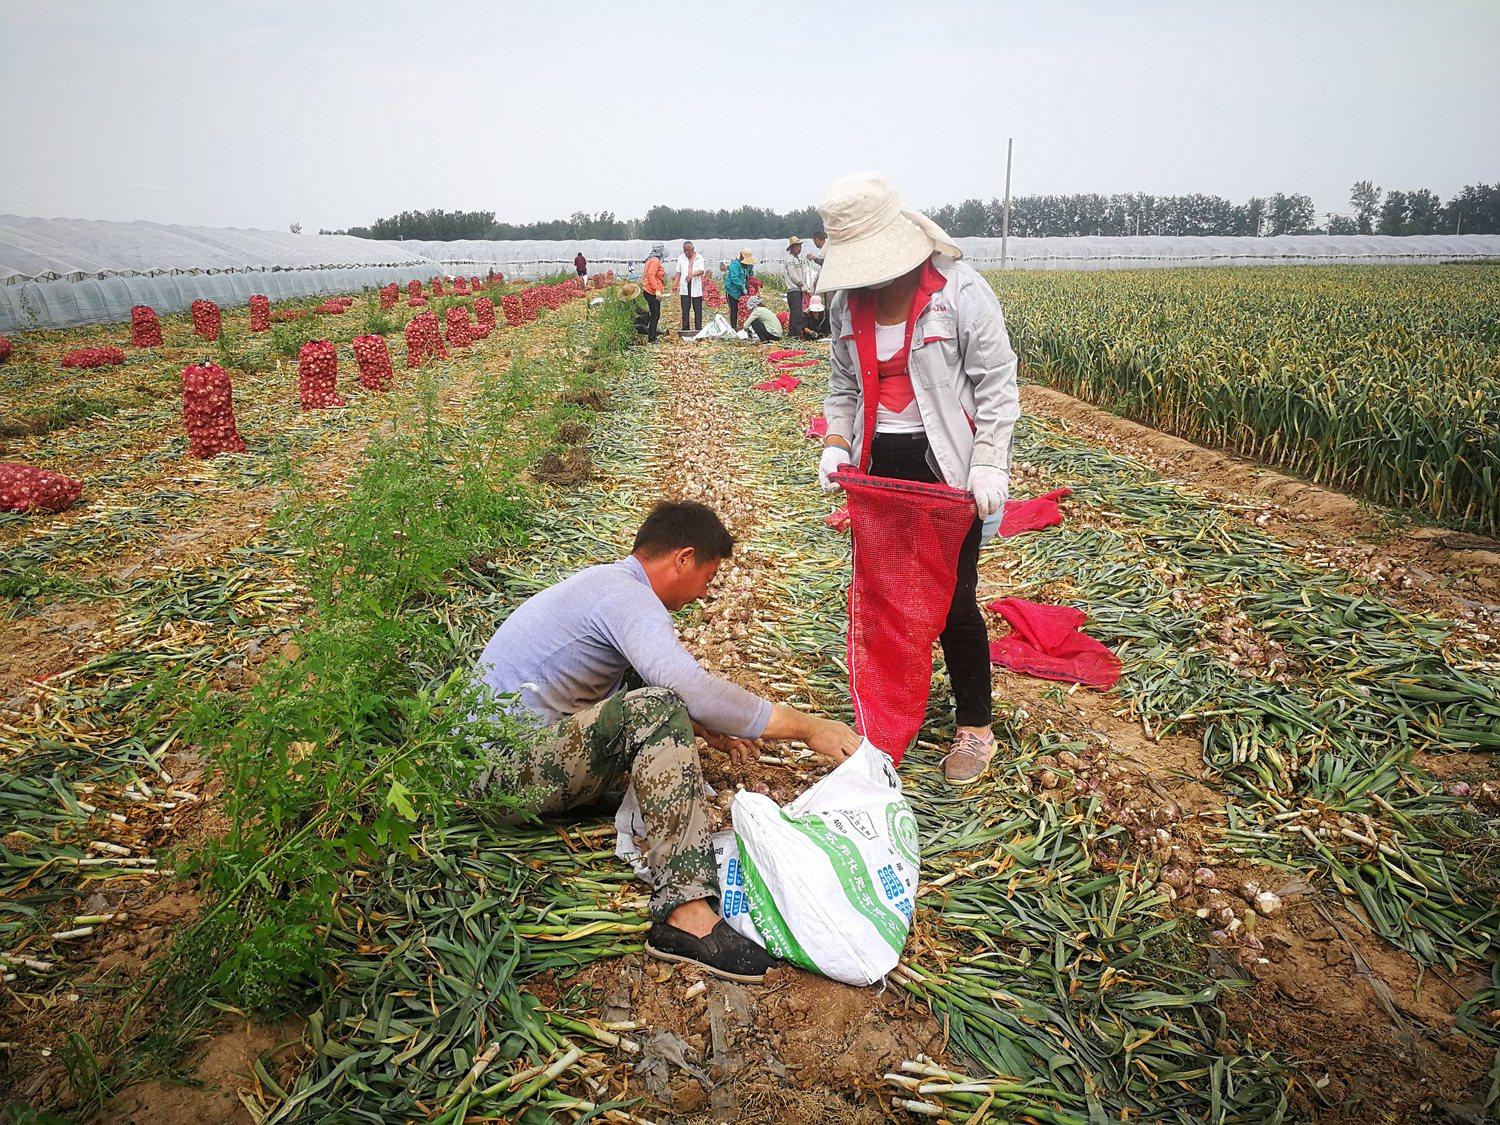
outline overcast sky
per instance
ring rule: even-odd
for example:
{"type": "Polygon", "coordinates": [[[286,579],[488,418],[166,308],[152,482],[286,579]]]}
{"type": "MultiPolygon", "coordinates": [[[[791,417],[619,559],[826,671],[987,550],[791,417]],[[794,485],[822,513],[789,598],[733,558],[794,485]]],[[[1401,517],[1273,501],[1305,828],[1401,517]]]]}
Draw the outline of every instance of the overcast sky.
{"type": "Polygon", "coordinates": [[[1347,186],[1363,177],[1389,188],[1430,187],[1446,198],[1464,183],[1500,180],[1500,0],[1463,0],[999,2],[800,0],[796,3],[482,2],[100,2],[0,0],[0,213],[263,227],[344,227],[409,208],[493,209],[503,220],[528,221],[599,209],[634,218],[651,205],[790,208],[817,202],[828,182],[852,170],[881,169],[916,207],[1002,193],[1006,136],[1016,137],[1014,192],[1211,192],[1238,199],[1279,190],[1308,192],[1321,213],[1347,209],[1347,186]]]}

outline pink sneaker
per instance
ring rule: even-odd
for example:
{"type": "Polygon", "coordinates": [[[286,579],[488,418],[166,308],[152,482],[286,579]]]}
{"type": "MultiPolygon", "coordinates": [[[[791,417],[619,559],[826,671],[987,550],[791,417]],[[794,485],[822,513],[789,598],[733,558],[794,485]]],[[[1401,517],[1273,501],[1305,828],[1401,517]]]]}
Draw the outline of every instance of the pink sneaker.
{"type": "Polygon", "coordinates": [[[980,779],[988,770],[996,748],[995,736],[991,728],[980,732],[966,728],[959,728],[949,753],[943,759],[945,779],[955,785],[966,785],[980,779]]]}

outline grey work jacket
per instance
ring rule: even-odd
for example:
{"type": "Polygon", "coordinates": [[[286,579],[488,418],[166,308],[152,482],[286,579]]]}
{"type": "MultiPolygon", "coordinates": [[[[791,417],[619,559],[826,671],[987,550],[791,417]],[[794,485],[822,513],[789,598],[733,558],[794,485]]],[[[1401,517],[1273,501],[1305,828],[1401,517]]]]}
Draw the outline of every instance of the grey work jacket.
{"type": "MultiPolygon", "coordinates": [[[[909,366],[915,396],[931,448],[929,459],[940,478],[951,487],[966,488],[971,466],[993,466],[1010,475],[1012,434],[1020,413],[1016,356],[1011,345],[998,299],[989,284],[967,263],[939,256],[933,263],[948,281],[944,288],[935,292],[913,328],[909,366]]],[[[830,308],[831,355],[829,389],[824,411],[829,432],[850,441],[854,465],[860,465],[864,440],[864,405],[847,291],[835,293],[830,308]]]]}

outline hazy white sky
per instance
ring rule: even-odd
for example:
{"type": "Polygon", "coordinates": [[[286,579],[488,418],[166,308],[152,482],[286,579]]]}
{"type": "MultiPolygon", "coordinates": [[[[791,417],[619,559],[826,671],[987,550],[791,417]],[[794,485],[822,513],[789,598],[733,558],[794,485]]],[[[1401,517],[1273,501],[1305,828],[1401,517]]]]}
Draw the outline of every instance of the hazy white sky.
{"type": "Polygon", "coordinates": [[[1237,199],[1279,190],[1308,192],[1321,212],[1346,209],[1348,184],[1367,177],[1388,188],[1430,187],[1446,197],[1464,183],[1500,180],[1500,0],[1305,0],[1293,3],[1154,0],[969,2],[856,0],[683,4],[581,0],[507,4],[451,1],[132,2],[0,1],[0,213],[267,227],[343,227],[409,208],[493,209],[502,219],[525,221],[606,209],[631,218],[652,205],[794,207],[816,202],[834,177],[867,167],[884,171],[916,207],[1001,194],[1006,136],[1016,137],[1015,193],[1090,191],[1214,192],[1237,199]]]}

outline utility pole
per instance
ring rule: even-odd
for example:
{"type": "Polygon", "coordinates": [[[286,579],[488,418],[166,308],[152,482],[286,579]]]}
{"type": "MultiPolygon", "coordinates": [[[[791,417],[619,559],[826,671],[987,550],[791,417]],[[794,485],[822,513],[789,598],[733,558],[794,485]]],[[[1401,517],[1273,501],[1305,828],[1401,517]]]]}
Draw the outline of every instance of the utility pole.
{"type": "Polygon", "coordinates": [[[1011,181],[1013,146],[1013,138],[1008,138],[1005,190],[1002,220],[1002,248],[1000,266],[1002,271],[1006,268],[1008,252],[1008,234],[1011,204],[1011,181]]]}

